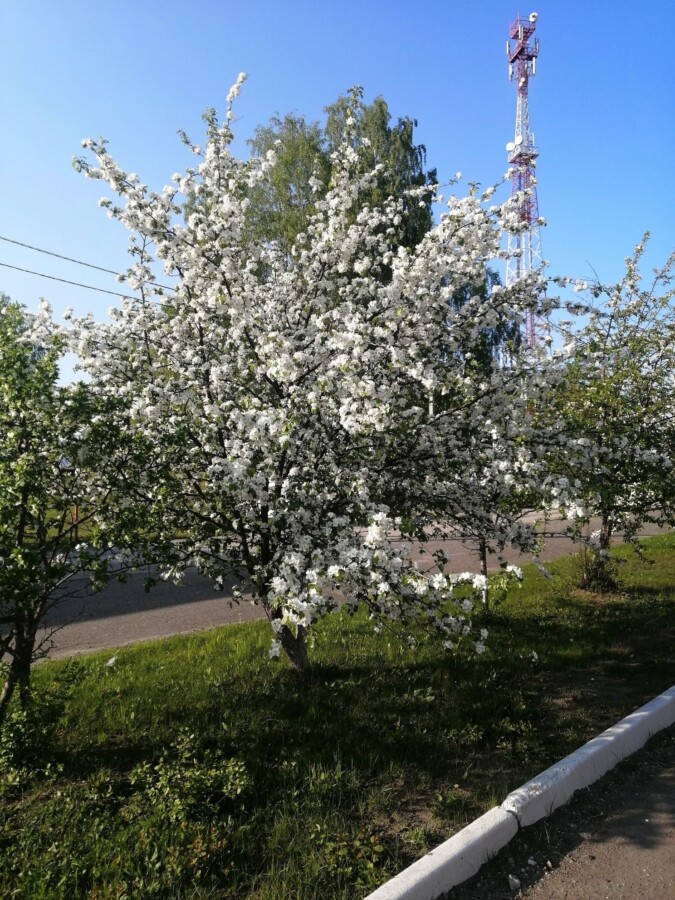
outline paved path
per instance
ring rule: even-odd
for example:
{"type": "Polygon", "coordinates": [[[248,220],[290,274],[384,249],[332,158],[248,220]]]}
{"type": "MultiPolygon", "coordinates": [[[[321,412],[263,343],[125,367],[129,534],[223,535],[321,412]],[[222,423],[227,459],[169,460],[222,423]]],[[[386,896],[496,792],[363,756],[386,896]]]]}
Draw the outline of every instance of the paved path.
{"type": "Polygon", "coordinates": [[[645,900],[675,900],[675,725],[654,738],[647,747],[626,760],[598,782],[573,797],[569,804],[538,824],[525,829],[470,881],[450,892],[449,900],[645,900]],[[514,877],[523,886],[515,887],[514,877]]]}
{"type": "MultiPolygon", "coordinates": [[[[52,611],[46,622],[49,630],[58,629],[53,635],[50,657],[57,658],[230,624],[264,618],[264,612],[246,600],[239,605],[232,603],[231,584],[226,584],[222,592],[214,590],[212,582],[191,571],[186,576],[184,585],[179,587],[163,582],[145,593],[142,575],[133,576],[124,584],[113,581],[104,591],[85,600],[65,602],[52,611]]],[[[475,549],[458,541],[449,541],[444,544],[432,542],[426,546],[427,556],[442,545],[451,558],[453,571],[479,571],[479,561],[475,549]]],[[[542,560],[551,560],[572,553],[573,547],[568,538],[560,535],[550,538],[542,556],[542,560]]],[[[527,563],[530,558],[508,550],[505,556],[512,562],[527,563]]],[[[553,526],[561,531],[565,525],[559,522],[553,526]]],[[[644,533],[655,533],[659,529],[650,529],[644,533]]],[[[498,567],[493,557],[490,565],[498,567]]]]}
{"type": "Polygon", "coordinates": [[[595,821],[582,822],[582,843],[564,858],[558,868],[521,896],[530,900],[639,900],[675,900],[675,739],[672,739],[669,753],[655,760],[648,755],[639,761],[637,770],[622,786],[620,794],[612,799],[611,809],[604,818],[601,813],[595,821]]]}

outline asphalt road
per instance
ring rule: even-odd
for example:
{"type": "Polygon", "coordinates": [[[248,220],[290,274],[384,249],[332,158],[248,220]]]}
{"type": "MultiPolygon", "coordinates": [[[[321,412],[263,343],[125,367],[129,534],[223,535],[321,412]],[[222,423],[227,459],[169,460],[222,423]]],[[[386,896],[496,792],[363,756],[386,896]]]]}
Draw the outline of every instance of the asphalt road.
{"type": "Polygon", "coordinates": [[[539,823],[524,829],[491,861],[486,864],[474,878],[449,892],[448,900],[611,900],[673,900],[675,896],[675,725],[656,736],[643,750],[630,757],[596,783],[574,795],[570,802],[539,823]]]}
{"type": "Polygon", "coordinates": [[[595,820],[586,817],[579,822],[580,844],[562,859],[558,867],[521,896],[529,900],[616,900],[664,900],[675,897],[675,740],[671,737],[669,747],[664,749],[659,756],[645,754],[636,764],[638,770],[628,774],[615,796],[598,801],[595,820]]]}
{"type": "MultiPolygon", "coordinates": [[[[164,581],[145,593],[143,575],[132,576],[125,584],[113,580],[103,592],[77,601],[66,601],[50,612],[45,624],[48,632],[52,632],[49,658],[65,657],[230,624],[264,618],[263,610],[246,600],[239,604],[232,602],[232,584],[225,584],[223,591],[216,591],[211,581],[199,576],[196,571],[188,571],[181,587],[164,581]]],[[[427,561],[431,552],[442,546],[449,555],[453,571],[479,571],[479,558],[474,548],[453,539],[444,543],[431,542],[425,546],[427,561]]],[[[549,539],[541,558],[546,561],[566,555],[574,550],[570,540],[561,534],[549,539]]],[[[510,562],[527,563],[531,558],[508,550],[505,555],[510,562]]],[[[489,562],[492,567],[499,567],[494,557],[489,562]]],[[[553,527],[562,530],[565,523],[556,523],[553,527]]],[[[655,533],[659,529],[651,528],[644,533],[655,533]]]]}

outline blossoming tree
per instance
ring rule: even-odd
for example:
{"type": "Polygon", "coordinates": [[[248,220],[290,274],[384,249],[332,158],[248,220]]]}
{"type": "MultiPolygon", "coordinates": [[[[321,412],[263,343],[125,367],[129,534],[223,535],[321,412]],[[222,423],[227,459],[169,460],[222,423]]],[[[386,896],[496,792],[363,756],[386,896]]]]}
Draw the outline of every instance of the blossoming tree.
{"type": "MultiPolygon", "coordinates": [[[[104,584],[107,564],[105,550],[83,542],[84,531],[91,536],[93,508],[85,502],[96,473],[82,465],[78,454],[85,449],[80,431],[83,421],[90,420],[94,412],[88,391],[82,386],[65,388],[57,386],[57,361],[64,342],[52,325],[49,308],[44,303],[37,315],[30,315],[19,305],[0,294],[0,668],[5,682],[0,695],[0,723],[4,718],[17,687],[22,707],[27,705],[30,694],[31,664],[47,652],[53,630],[44,624],[51,609],[69,599],[85,598],[93,586],[104,584]]],[[[100,462],[89,441],[87,456],[100,462]]],[[[105,501],[105,490],[96,489],[96,497],[105,501]]]]}
{"type": "Polygon", "coordinates": [[[243,239],[251,189],[273,176],[275,157],[240,160],[231,154],[233,103],[242,77],[230,94],[224,123],[208,112],[206,146],[189,145],[200,161],[158,193],[114,163],[103,140],[83,142],[92,155],[75,162],[89,177],[104,180],[120,198],[101,200],[111,216],[130,228],[134,263],[124,277],[142,299],[125,301],[107,324],[82,319],[74,324],[74,345],[96,391],[118,402],[117,428],[133,436],[139,449],[134,464],[116,468],[126,506],[142,511],[143,523],[174,575],[193,564],[219,582],[231,571],[246,580],[273,627],[272,655],[285,651],[296,668],[307,666],[307,629],[336,606],[338,593],[353,607],[365,603],[373,616],[430,625],[449,648],[466,639],[483,642],[471,624],[472,599],[453,599],[457,580],[479,583],[473,576],[450,574],[442,559],[435,572],[422,572],[399,536],[423,538],[482,522],[488,541],[526,543],[530,538],[515,519],[495,522],[485,504],[485,479],[505,487],[531,471],[519,435],[527,417],[529,373],[525,354],[508,369],[491,368],[479,378],[466,377],[465,356],[500,311],[517,322],[536,295],[536,278],[452,305],[451,298],[459,285],[483,283],[486,263],[498,255],[502,219],[517,219],[511,206],[486,208],[487,195],[450,198],[438,224],[409,252],[397,238],[404,201],[393,198],[376,210],[363,203],[380,169],[363,174],[358,152],[348,140],[335,152],[328,191],[315,178],[316,212],[293,246],[291,263],[272,241],[243,239]],[[169,296],[154,281],[158,261],[176,284],[169,296]]]}
{"type": "Polygon", "coordinates": [[[675,524],[675,315],[672,284],[675,255],[646,283],[639,269],[647,236],[627,260],[625,276],[615,285],[590,285],[585,290],[592,295],[589,316],[570,327],[567,337],[568,359],[556,390],[548,396],[540,427],[548,432],[551,443],[548,455],[553,501],[571,521],[578,538],[585,542],[585,585],[603,587],[612,582],[609,552],[613,535],[620,531],[626,540],[634,542],[645,523],[675,524]],[[581,529],[593,515],[600,518],[600,529],[585,539],[581,529]]]}

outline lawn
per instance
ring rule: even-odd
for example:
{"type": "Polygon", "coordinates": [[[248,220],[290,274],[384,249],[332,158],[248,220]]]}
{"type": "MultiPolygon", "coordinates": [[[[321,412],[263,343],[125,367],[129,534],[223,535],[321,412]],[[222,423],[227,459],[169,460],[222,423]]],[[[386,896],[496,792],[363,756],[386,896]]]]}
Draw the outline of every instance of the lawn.
{"type": "Polygon", "coordinates": [[[503,798],[506,793],[675,682],[675,533],[646,540],[647,560],[618,547],[620,590],[607,596],[573,590],[579,564],[571,558],[551,565],[551,580],[528,568],[522,589],[513,592],[489,615],[489,646],[484,656],[450,656],[421,637],[414,652],[392,632],[375,635],[366,617],[338,614],[318,627],[312,652],[316,664],[310,676],[298,676],[283,662],[268,660],[269,630],[265,623],[252,623],[146,644],[113,652],[40,665],[35,672],[37,707],[27,720],[17,714],[0,738],[0,896],[28,898],[255,898],[259,900],[359,898],[503,798]]]}

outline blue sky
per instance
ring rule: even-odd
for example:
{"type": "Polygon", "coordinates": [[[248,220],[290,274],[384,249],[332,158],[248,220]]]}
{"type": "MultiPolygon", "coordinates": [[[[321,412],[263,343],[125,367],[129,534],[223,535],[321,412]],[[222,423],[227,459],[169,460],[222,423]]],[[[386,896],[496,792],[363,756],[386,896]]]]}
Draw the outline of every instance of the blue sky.
{"type": "MultiPolygon", "coordinates": [[[[117,270],[127,267],[126,232],[96,205],[104,189],[76,174],[70,165],[83,137],[107,137],[113,157],[156,189],[189,162],[175,132],[182,127],[196,140],[202,139],[201,112],[210,105],[222,110],[228,89],[240,70],[250,74],[237,104],[236,152],[247,155],[246,138],[275,112],[296,111],[321,120],[324,107],[353,84],[362,84],[367,101],[382,94],[394,116],[409,115],[417,120],[416,140],[426,145],[429,164],[444,182],[459,169],[467,182],[495,183],[507,169],[505,146],[514,134],[515,88],[508,80],[505,46],[510,20],[537,10],[540,57],[530,92],[531,121],[539,149],[539,208],[549,223],[542,235],[543,251],[553,274],[590,275],[594,269],[605,282],[620,277],[624,259],[647,228],[653,233],[647,264],[663,263],[674,245],[675,160],[675,3],[671,0],[640,4],[619,0],[547,0],[518,8],[516,0],[422,0],[417,5],[399,0],[251,0],[235,3],[224,0],[127,0],[98,4],[76,0],[1,0],[0,63],[2,70],[0,168],[3,188],[0,203],[0,235],[117,270]]],[[[115,298],[0,268],[0,289],[32,308],[45,295],[59,315],[68,305],[103,318],[115,298]]],[[[0,242],[0,262],[116,290],[115,278],[0,242]]]]}

